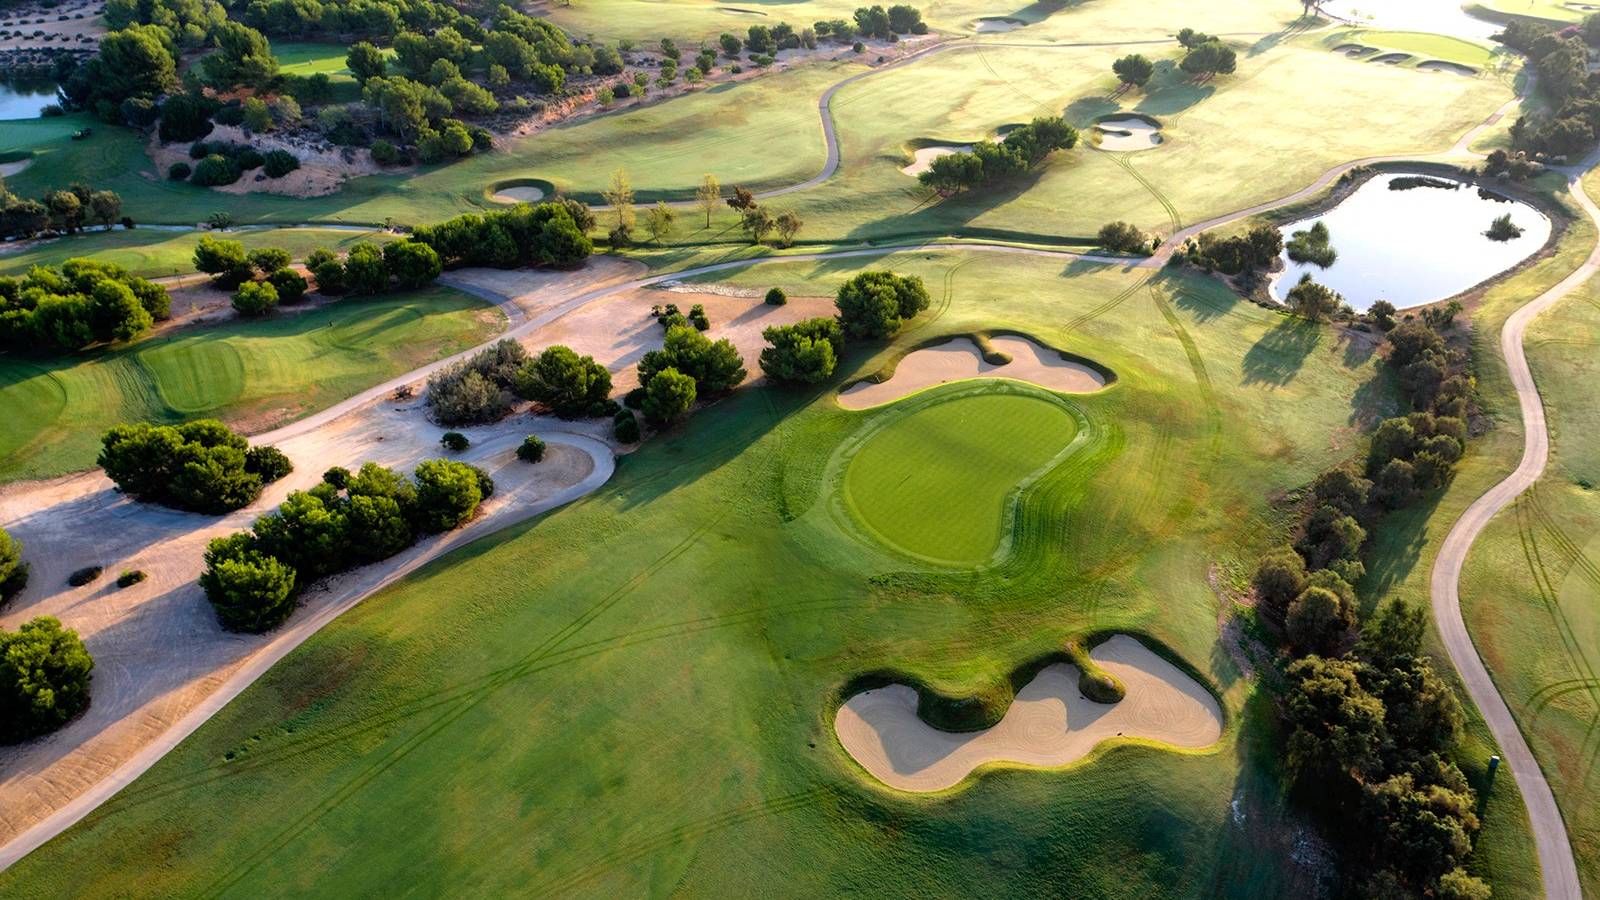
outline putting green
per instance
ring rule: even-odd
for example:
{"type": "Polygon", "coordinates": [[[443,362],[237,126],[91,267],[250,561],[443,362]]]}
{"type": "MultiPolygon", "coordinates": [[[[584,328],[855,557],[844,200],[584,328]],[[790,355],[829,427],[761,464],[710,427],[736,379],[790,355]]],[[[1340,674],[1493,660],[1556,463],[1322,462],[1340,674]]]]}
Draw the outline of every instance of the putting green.
{"type": "Polygon", "coordinates": [[[847,505],[870,532],[890,545],[915,555],[953,564],[977,564],[990,558],[1003,541],[1010,516],[1010,504],[1018,489],[1060,455],[1079,430],[1076,421],[1061,404],[1038,395],[985,384],[989,390],[940,394],[928,402],[913,405],[909,412],[892,408],[889,423],[876,427],[849,459],[842,481],[847,505]]]}

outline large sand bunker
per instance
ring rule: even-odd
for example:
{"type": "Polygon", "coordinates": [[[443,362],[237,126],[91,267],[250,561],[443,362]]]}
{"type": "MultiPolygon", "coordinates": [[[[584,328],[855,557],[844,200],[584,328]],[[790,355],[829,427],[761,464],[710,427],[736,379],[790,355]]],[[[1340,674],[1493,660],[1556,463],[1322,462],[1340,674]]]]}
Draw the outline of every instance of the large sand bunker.
{"type": "Polygon", "coordinates": [[[1028,22],[1018,19],[1006,17],[985,17],[977,20],[972,27],[974,31],[980,33],[1003,33],[1012,31],[1028,26],[1028,22]]]}
{"type": "Polygon", "coordinates": [[[939,145],[920,148],[913,152],[913,162],[909,165],[902,167],[900,171],[909,176],[915,177],[930,169],[933,162],[937,158],[958,153],[968,152],[972,149],[971,145],[939,145]]]}
{"type": "Polygon", "coordinates": [[[502,187],[491,195],[491,199],[505,203],[531,203],[540,201],[545,197],[545,193],[541,188],[528,185],[502,187]]]}
{"type": "Polygon", "coordinates": [[[1104,375],[1090,366],[1062,358],[1058,353],[1025,337],[1010,335],[995,338],[990,342],[993,349],[1012,357],[1010,362],[998,365],[986,361],[980,348],[970,338],[958,338],[935,346],[914,350],[899,362],[892,377],[880,383],[862,382],[853,385],[838,393],[838,403],[848,409],[862,409],[894,401],[917,391],[948,382],[974,378],[1007,378],[1028,382],[1062,393],[1089,393],[1104,387],[1107,381],[1104,375]]]}
{"type": "Polygon", "coordinates": [[[891,787],[909,792],[931,792],[953,787],[982,765],[998,762],[1040,767],[1061,766],[1085,757],[1099,742],[1117,737],[1150,739],[1182,748],[1204,748],[1219,741],[1222,731],[1222,714],[1214,697],[1189,675],[1130,636],[1116,635],[1092,650],[1090,657],[1127,687],[1125,699],[1110,705],[1093,702],[1079,692],[1077,667],[1063,663],[1051,664],[1019,692],[999,723],[983,731],[954,733],[937,730],[917,716],[918,692],[902,683],[862,692],[848,699],[835,715],[835,732],[846,752],[873,775],[891,787]]]}
{"type": "Polygon", "coordinates": [[[1111,151],[1137,151],[1150,149],[1164,142],[1160,122],[1140,116],[1129,115],[1107,117],[1097,122],[1094,127],[1098,140],[1099,149],[1111,151]]]}
{"type": "Polygon", "coordinates": [[[1381,55],[1372,58],[1370,62],[1388,65],[1397,65],[1411,58],[1411,54],[1395,52],[1381,55]]]}
{"type": "Polygon", "coordinates": [[[1468,77],[1477,76],[1477,70],[1467,66],[1451,62],[1436,60],[1431,60],[1418,63],[1416,68],[1420,70],[1441,72],[1468,77]]]}

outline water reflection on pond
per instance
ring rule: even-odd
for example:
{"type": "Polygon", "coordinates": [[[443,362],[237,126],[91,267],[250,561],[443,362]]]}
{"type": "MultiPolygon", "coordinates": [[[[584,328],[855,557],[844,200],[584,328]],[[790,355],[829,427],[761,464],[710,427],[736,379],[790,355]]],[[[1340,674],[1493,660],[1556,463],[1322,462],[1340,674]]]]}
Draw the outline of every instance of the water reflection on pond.
{"type": "Polygon", "coordinates": [[[0,120],[9,120],[35,118],[45,106],[58,103],[55,85],[47,80],[40,81],[0,81],[0,120]]]}
{"type": "Polygon", "coordinates": [[[1285,270],[1272,282],[1271,295],[1281,300],[1307,271],[1317,281],[1336,290],[1359,312],[1377,300],[1385,299],[1402,308],[1434,302],[1459,293],[1511,267],[1537,251],[1549,237],[1552,222],[1533,206],[1461,182],[1449,181],[1455,188],[1428,186],[1393,191],[1389,184],[1396,179],[1417,177],[1397,174],[1373,177],[1330,211],[1283,227],[1284,239],[1321,221],[1328,228],[1337,259],[1327,270],[1311,263],[1294,263],[1284,253],[1285,270]],[[1492,241],[1484,233],[1497,217],[1508,214],[1522,235],[1507,241],[1492,241]]]}

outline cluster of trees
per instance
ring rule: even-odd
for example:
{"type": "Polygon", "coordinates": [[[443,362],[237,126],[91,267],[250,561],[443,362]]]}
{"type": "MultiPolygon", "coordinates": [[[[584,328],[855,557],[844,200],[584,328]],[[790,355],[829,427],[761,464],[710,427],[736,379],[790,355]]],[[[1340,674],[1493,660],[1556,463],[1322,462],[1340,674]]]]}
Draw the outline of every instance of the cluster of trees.
{"type": "Polygon", "coordinates": [[[1588,67],[1589,47],[1600,46],[1600,15],[1590,15],[1579,29],[1560,29],[1548,23],[1519,19],[1512,22],[1495,39],[1525,54],[1538,74],[1537,86],[1551,101],[1553,113],[1539,117],[1519,116],[1511,130],[1512,143],[1520,149],[1563,157],[1578,155],[1593,147],[1600,138],[1600,76],[1590,72],[1588,67]]]}
{"type": "Polygon", "coordinates": [[[471,519],[481,502],[493,494],[494,482],[486,472],[463,462],[430,459],[419,464],[410,480],[393,470],[368,462],[355,473],[336,466],[312,490],[291,492],[276,511],[257,519],[250,530],[211,540],[205,554],[206,569],[199,580],[221,625],[227,630],[257,633],[273,629],[291,616],[301,590],[316,579],[387,558],[411,546],[419,535],[451,530],[471,519]]]}
{"type": "Polygon", "coordinates": [[[69,259],[59,267],[33,266],[23,278],[0,277],[0,347],[16,350],[45,347],[67,351],[80,349],[98,342],[131,340],[149,329],[155,321],[169,317],[170,298],[164,287],[130,275],[117,265],[86,259],[69,259]]]}
{"type": "Polygon", "coordinates": [[[55,730],[82,712],[89,704],[93,661],[76,631],[63,628],[60,621],[52,617],[38,617],[22,624],[15,632],[0,631],[0,744],[12,744],[55,730]]]}
{"type": "Polygon", "coordinates": [[[259,497],[264,485],[275,481],[292,471],[292,464],[282,452],[271,446],[253,446],[218,420],[203,419],[177,425],[123,424],[112,427],[103,437],[98,463],[121,491],[139,500],[200,513],[220,514],[244,507],[259,497]]]}
{"type": "Polygon", "coordinates": [[[1185,28],[1178,33],[1177,39],[1187,52],[1178,64],[1181,70],[1196,78],[1207,78],[1220,74],[1231,74],[1236,70],[1237,53],[1218,37],[1185,28]]]}
{"type": "Polygon", "coordinates": [[[49,233],[73,233],[87,226],[96,225],[109,226],[121,219],[123,202],[119,194],[110,190],[94,190],[81,183],[74,183],[65,190],[50,191],[37,200],[22,198],[5,190],[4,181],[0,178],[0,240],[26,239],[49,233]]]}
{"type": "Polygon", "coordinates": [[[1014,129],[998,144],[988,141],[979,141],[970,152],[953,153],[935,158],[927,170],[919,174],[919,182],[943,196],[948,196],[984,183],[1020,174],[1034,167],[1053,151],[1072,148],[1078,140],[1078,132],[1060,116],[1035,118],[1031,123],[1014,129]]]}
{"type": "Polygon", "coordinates": [[[506,339],[429,378],[426,401],[435,420],[445,425],[481,424],[498,420],[510,412],[517,396],[542,405],[559,417],[569,419],[615,415],[619,405],[609,399],[612,385],[608,370],[590,356],[580,356],[565,345],[552,345],[533,357],[515,340],[506,339]]]}
{"type": "Polygon", "coordinates": [[[663,426],[679,419],[692,408],[697,399],[712,398],[726,394],[743,381],[747,374],[737,348],[726,338],[713,342],[692,325],[680,324],[667,327],[662,349],[649,351],[640,360],[637,369],[640,387],[628,395],[629,405],[639,408],[651,423],[663,426]]]}
{"type": "Polygon", "coordinates": [[[29,566],[22,558],[22,543],[0,527],[0,607],[21,592],[28,582],[29,566]]]}
{"type": "Polygon", "coordinates": [[[582,204],[571,200],[557,200],[535,204],[519,204],[510,208],[481,214],[463,214],[436,225],[415,228],[411,240],[432,247],[446,265],[480,265],[504,268],[527,266],[578,267],[592,254],[593,246],[586,233],[594,224],[593,214],[582,204]]]}
{"type": "MultiPolygon", "coordinates": [[[[835,296],[836,318],[820,317],[804,320],[791,325],[768,327],[762,334],[768,345],[761,353],[759,363],[764,373],[775,382],[818,384],[833,374],[845,348],[846,339],[881,339],[895,334],[904,320],[913,317],[928,306],[929,298],[924,283],[917,276],[903,276],[887,271],[867,271],[859,274],[840,286],[835,296]]],[[[780,288],[768,292],[768,303],[787,301],[780,288]]]]}
{"type": "MultiPolygon", "coordinates": [[[[301,40],[318,39],[331,41],[364,39],[391,42],[403,32],[427,33],[449,27],[480,41],[482,29],[475,18],[449,4],[422,0],[252,0],[241,8],[245,22],[271,36],[301,40]]],[[[119,0],[130,4],[141,0],[119,0]]]]}
{"type": "Polygon", "coordinates": [[[1249,275],[1270,270],[1283,248],[1282,236],[1278,229],[1262,222],[1253,226],[1245,234],[1226,237],[1220,237],[1210,232],[1201,233],[1174,256],[1175,260],[1187,261],[1206,272],[1218,271],[1232,276],[1249,275]]]}
{"type": "MultiPolygon", "coordinates": [[[[751,238],[753,244],[759,245],[771,234],[776,232],[779,246],[786,247],[791,245],[804,224],[800,216],[792,210],[774,211],[757,203],[753,192],[735,185],[732,196],[726,198],[727,205],[740,213],[742,230],[751,238]]],[[[709,174],[706,178],[709,184],[714,185],[715,181],[709,174]]],[[[703,183],[702,191],[707,188],[703,183]]]]}
{"type": "Polygon", "coordinates": [[[1328,832],[1342,837],[1345,852],[1369,863],[1363,870],[1374,873],[1355,889],[1366,896],[1416,896],[1487,897],[1487,888],[1460,869],[1478,825],[1475,795],[1450,757],[1458,740],[1461,717],[1455,699],[1421,651],[1425,613],[1394,599],[1364,628],[1358,627],[1356,585],[1366,574],[1359,555],[1371,529],[1381,524],[1382,513],[1414,501],[1421,491],[1440,488],[1464,448],[1466,410],[1472,388],[1463,361],[1448,354],[1434,329],[1439,321],[1408,320],[1392,328],[1386,363],[1402,380],[1434,384],[1439,390],[1407,393],[1415,411],[1379,424],[1364,462],[1348,462],[1319,475],[1310,486],[1307,509],[1293,544],[1263,557],[1253,578],[1260,616],[1284,637],[1294,657],[1280,709],[1287,733],[1288,766],[1304,796],[1332,821],[1328,832]],[[1442,363],[1443,378],[1419,370],[1442,363]]]}
{"type": "Polygon", "coordinates": [[[1490,152],[1480,170],[1480,174],[1486,177],[1503,177],[1513,181],[1525,181],[1538,173],[1539,166],[1527,158],[1526,153],[1521,151],[1513,153],[1502,149],[1497,149],[1490,152]]]}
{"type": "Polygon", "coordinates": [[[1123,221],[1114,221],[1106,224],[1099,230],[1097,240],[1100,246],[1111,251],[1130,253],[1148,253],[1153,240],[1133,224],[1123,221]]]}
{"type": "Polygon", "coordinates": [[[1337,252],[1331,244],[1331,236],[1329,230],[1324,222],[1318,221],[1308,229],[1293,232],[1286,245],[1287,253],[1290,259],[1298,263],[1311,263],[1325,269],[1333,265],[1337,258],[1337,252]]]}
{"type": "Polygon", "coordinates": [[[797,30],[786,22],[748,27],[744,40],[731,33],[722,33],[718,42],[721,51],[728,58],[737,59],[742,51],[747,52],[751,60],[762,65],[770,64],[777,51],[802,48],[814,49],[821,38],[845,45],[866,38],[895,42],[903,34],[925,34],[929,30],[919,9],[904,3],[886,7],[879,5],[856,8],[851,19],[819,20],[810,27],[797,30]]]}
{"type": "MultiPolygon", "coordinates": [[[[434,248],[414,240],[400,240],[381,246],[370,242],[357,242],[343,259],[324,247],[310,253],[305,264],[317,280],[317,290],[324,294],[374,295],[392,288],[415,289],[433,282],[442,273],[442,263],[434,248]]],[[[233,305],[243,315],[263,315],[279,304],[299,303],[310,286],[304,276],[290,266],[291,256],[288,251],[271,247],[247,251],[240,241],[218,239],[207,234],[198,242],[193,258],[196,270],[213,275],[216,286],[234,290],[233,305]]]]}

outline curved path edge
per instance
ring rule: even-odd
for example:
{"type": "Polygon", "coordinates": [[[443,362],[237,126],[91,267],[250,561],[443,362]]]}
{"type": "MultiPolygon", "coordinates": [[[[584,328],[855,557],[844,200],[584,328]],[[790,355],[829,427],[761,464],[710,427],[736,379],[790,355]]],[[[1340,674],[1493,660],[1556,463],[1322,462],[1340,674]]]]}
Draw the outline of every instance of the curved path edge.
{"type": "MultiPolygon", "coordinates": [[[[1516,780],[1523,797],[1535,841],[1546,896],[1558,900],[1581,900],[1582,888],[1566,827],[1552,790],[1505,699],[1501,695],[1470,636],[1460,607],[1459,584],[1466,556],[1489,522],[1541,477],[1548,461],[1550,443],[1544,408],[1525,353],[1524,336],[1530,323],[1600,271],[1600,245],[1599,241],[1584,262],[1561,281],[1515,311],[1504,323],[1501,333],[1502,351],[1517,398],[1524,427],[1524,450],[1516,470],[1476,499],[1457,519],[1441,545],[1429,576],[1432,612],[1446,650],[1469,696],[1481,713],[1516,780]]],[[[1600,210],[1583,189],[1582,175],[1600,161],[1600,151],[1567,172],[1570,194],[1591,220],[1600,227],[1600,210]]]]}

